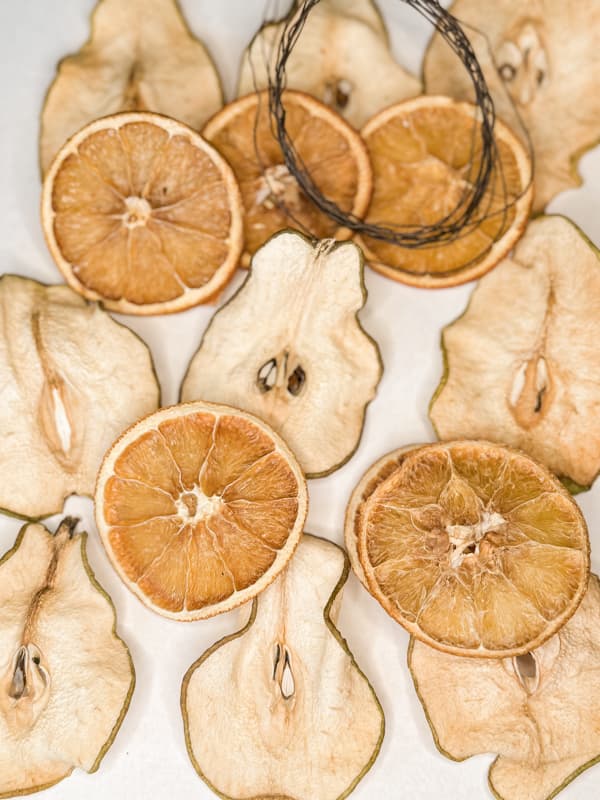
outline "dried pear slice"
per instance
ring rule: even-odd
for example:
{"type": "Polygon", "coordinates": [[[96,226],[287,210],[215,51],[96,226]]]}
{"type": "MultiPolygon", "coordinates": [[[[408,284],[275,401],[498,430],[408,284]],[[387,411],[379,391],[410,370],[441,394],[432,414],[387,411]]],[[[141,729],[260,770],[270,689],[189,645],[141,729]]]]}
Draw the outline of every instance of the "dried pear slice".
{"type": "Polygon", "coordinates": [[[297,232],[283,232],[272,237],[254,256],[249,277],[234,298],[214,315],[182,384],[182,400],[202,399],[224,402],[248,411],[267,421],[288,442],[308,477],[318,477],[331,473],[352,457],[361,436],[366,406],[375,394],[382,370],[377,344],[364,332],[356,315],[366,300],[361,252],[353,243],[338,244],[328,239],[315,245],[297,232]]]}
{"type": "Polygon", "coordinates": [[[502,442],[523,449],[576,489],[589,486],[600,470],[600,434],[594,421],[600,400],[600,352],[597,347],[600,331],[596,300],[600,294],[600,263],[598,251],[573,223],[557,215],[533,220],[513,253],[477,285],[464,315],[444,329],[442,341],[446,371],[431,403],[430,416],[440,439],[481,438],[502,442]]]}
{"type": "Polygon", "coordinates": [[[518,658],[485,661],[441,653],[416,640],[411,641],[408,659],[409,667],[438,749],[449,758],[463,760],[477,754],[493,752],[499,754],[489,772],[490,787],[500,800],[550,800],[580,773],[600,760],[600,701],[600,581],[591,574],[588,589],[578,610],[556,635],[540,647],[518,658]]]}
{"type": "Polygon", "coordinates": [[[60,511],[65,498],[71,493],[91,495],[103,454],[117,434],[132,421],[156,408],[159,401],[159,390],[149,350],[133,332],[116,322],[96,305],[87,303],[67,286],[44,286],[36,281],[5,274],[0,280],[0,375],[2,389],[0,395],[0,434],[4,443],[0,453],[0,506],[9,513],[36,519],[60,511]]]}
{"type": "Polygon", "coordinates": [[[336,626],[341,604],[341,593],[350,568],[343,550],[330,542],[304,534],[296,553],[283,575],[254,602],[249,622],[243,629],[212,646],[188,671],[183,682],[181,699],[188,753],[196,770],[213,791],[225,798],[293,798],[297,800],[332,800],[347,797],[376,760],[384,735],[384,714],[372,687],[354,660],[336,626]]]}
{"type": "Polygon", "coordinates": [[[362,505],[370,497],[377,487],[393,473],[401,465],[408,454],[424,445],[409,445],[397,449],[387,454],[377,461],[366,471],[353,491],[348,504],[345,517],[345,543],[351,566],[357,577],[368,591],[368,583],[358,555],[358,535],[360,524],[360,516],[362,505]]]}
{"type": "Polygon", "coordinates": [[[192,35],[181,13],[177,0],[99,0],[93,15],[91,37],[79,52],[65,58],[59,63],[56,77],[48,92],[42,115],[40,141],[40,156],[42,172],[46,172],[56,153],[73,134],[97,118],[123,111],[153,111],[175,118],[198,130],[223,104],[221,84],[217,71],[204,45],[192,35]]]}
{"type": "MultiPolygon", "coordinates": [[[[311,11],[287,65],[286,75],[288,88],[305,91],[331,106],[358,129],[372,116],[387,105],[420,94],[421,82],[397,63],[391,53],[385,26],[378,12],[370,0],[322,0],[311,11]]],[[[268,73],[275,63],[278,47],[285,22],[278,22],[264,27],[257,33],[244,54],[239,81],[238,94],[243,95],[268,86],[268,73]]]]}
{"type": "MultiPolygon", "coordinates": [[[[597,32],[600,25],[600,4],[558,0],[550,0],[529,4],[516,0],[456,0],[449,10],[467,25],[466,30],[484,70],[499,116],[514,127],[518,114],[531,139],[535,157],[535,188],[534,211],[541,211],[557,193],[582,184],[576,164],[582,154],[600,140],[600,93],[596,90],[600,69],[600,49],[597,44],[597,32]],[[476,34],[482,30],[486,37],[476,34]]],[[[450,95],[459,99],[472,99],[473,89],[470,77],[460,61],[439,34],[435,34],[426,53],[424,65],[424,80],[427,93],[450,95]]]]}
{"type": "Polygon", "coordinates": [[[66,778],[78,767],[93,773],[112,744],[127,711],[135,683],[134,670],[128,649],[116,633],[114,605],[96,581],[86,557],[86,534],[73,534],[77,520],[66,518],[53,535],[40,524],[28,524],[21,531],[14,547],[0,561],[0,797],[27,794],[44,789],[66,778]]]}
{"type": "Polygon", "coordinates": [[[494,658],[523,655],[552,637],[576,611],[586,590],[589,572],[589,541],[585,521],[577,505],[559,481],[544,467],[518,451],[481,441],[457,441],[424,446],[406,455],[400,466],[373,491],[360,510],[358,533],[358,555],[370,591],[388,613],[416,637],[437,649],[463,656],[494,658]]]}

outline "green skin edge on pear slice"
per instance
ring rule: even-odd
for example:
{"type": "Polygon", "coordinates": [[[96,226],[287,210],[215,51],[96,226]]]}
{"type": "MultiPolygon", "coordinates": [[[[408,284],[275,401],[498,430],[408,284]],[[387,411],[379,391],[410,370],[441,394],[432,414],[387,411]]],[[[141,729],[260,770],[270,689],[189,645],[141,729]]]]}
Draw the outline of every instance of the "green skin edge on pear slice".
{"type": "MultiPolygon", "coordinates": [[[[347,464],[355,454],[360,444],[364,430],[367,410],[372,400],[365,404],[362,415],[361,428],[356,443],[349,453],[338,463],[325,471],[314,473],[305,473],[306,479],[316,479],[329,476],[347,464]]],[[[247,276],[242,284],[228,301],[217,310],[209,323],[187,368],[180,387],[178,400],[181,403],[183,385],[187,379],[191,363],[204,341],[204,337],[208,334],[213,320],[221,310],[236,298],[252,275],[252,260],[247,270],[247,276]]],[[[379,345],[375,339],[364,329],[358,315],[360,310],[355,315],[357,324],[361,331],[374,346],[377,356],[379,366],[376,390],[381,381],[384,371],[384,366],[379,345]]],[[[360,275],[361,291],[363,299],[363,308],[367,301],[368,295],[365,282],[365,263],[363,251],[357,244],[353,243],[359,250],[361,259],[360,264],[360,275]]],[[[283,234],[293,234],[299,236],[306,242],[313,245],[316,240],[292,228],[286,228],[275,233],[261,246],[264,246],[273,239],[283,234]]],[[[347,241],[339,242],[332,248],[332,252],[340,246],[347,245],[347,241]]],[[[236,409],[242,411],[245,409],[236,409]]]]}
{"type": "MultiPolygon", "coordinates": [[[[97,580],[87,557],[87,541],[88,535],[85,531],[80,534],[81,540],[81,554],[85,570],[93,586],[108,602],[113,612],[113,622],[112,635],[123,644],[129,661],[131,676],[130,686],[118,718],[107,740],[101,749],[96,760],[87,774],[92,774],[98,771],[102,761],[113,743],[120,729],[129,708],[136,684],[136,673],[131,653],[126,643],[117,633],[116,629],[117,625],[116,608],[111,598],[97,580]]],[[[62,778],[39,786],[6,793],[0,793],[0,800],[12,797],[19,797],[33,794],[55,786],[71,775],[76,767],[71,767],[62,778]]],[[[33,522],[27,522],[20,530],[14,545],[0,559],[0,566],[18,551],[27,528],[33,522]]]]}
{"type": "MultiPolygon", "coordinates": [[[[442,330],[440,341],[440,347],[442,354],[442,377],[429,402],[428,409],[428,416],[435,434],[439,441],[443,441],[432,418],[431,413],[436,402],[446,385],[449,377],[449,367],[448,354],[444,338],[445,330],[453,325],[463,318],[469,310],[472,297],[472,293],[466,307],[462,313],[442,330]]],[[[582,485],[565,475],[556,475],[558,479],[573,496],[589,491],[600,471],[599,471],[589,485],[582,485]]],[[[600,257],[600,251],[583,231],[571,220],[563,215],[558,214],[546,215],[542,213],[537,215],[537,219],[543,217],[564,219],[574,228],[592,250],[600,257]]]]}
{"type": "MultiPolygon", "coordinates": [[[[362,779],[372,767],[379,754],[385,734],[385,718],[383,709],[372,685],[357,663],[345,640],[330,619],[331,608],[337,597],[347,580],[350,570],[350,563],[345,550],[337,545],[335,545],[344,554],[344,567],[340,577],[323,611],[323,619],[329,631],[350,658],[353,666],[366,681],[381,716],[381,726],[380,735],[371,757],[363,769],[336,800],[343,800],[351,794],[362,779]]],[[[186,745],[189,757],[196,772],[213,792],[223,800],[239,800],[221,792],[206,778],[194,756],[189,732],[188,719],[186,711],[187,688],[192,676],[198,667],[216,651],[228,643],[244,635],[252,626],[255,621],[260,597],[252,600],[252,608],[249,620],[243,628],[236,632],[219,640],[213,645],[189,668],[184,677],[181,690],[181,707],[186,745]]],[[[263,795],[246,800],[294,800],[281,795],[268,796],[263,795]]],[[[335,544],[328,540],[310,535],[315,539],[321,539],[329,544],[335,544]]]]}

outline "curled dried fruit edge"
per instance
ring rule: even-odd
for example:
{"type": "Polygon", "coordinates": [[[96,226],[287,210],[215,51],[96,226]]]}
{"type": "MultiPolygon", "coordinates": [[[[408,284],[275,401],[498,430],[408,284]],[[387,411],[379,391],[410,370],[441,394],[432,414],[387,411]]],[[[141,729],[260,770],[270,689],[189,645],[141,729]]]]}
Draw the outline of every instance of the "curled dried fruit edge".
{"type": "Polygon", "coordinates": [[[240,631],[214,644],[188,671],[182,684],[181,703],[188,753],[197,773],[222,798],[294,798],[298,800],[341,800],[350,794],[375,761],[384,737],[384,714],[374,691],[355,661],[336,626],[341,604],[341,594],[350,568],[343,550],[330,542],[305,534],[284,573],[253,604],[249,621],[240,631]]]}
{"type": "Polygon", "coordinates": [[[235,296],[214,315],[188,368],[180,393],[183,402],[198,399],[223,402],[257,415],[275,429],[291,447],[308,478],[328,475],[348,461],[359,444],[367,406],[374,396],[383,371],[378,346],[359,324],[358,313],[366,301],[361,250],[353,244],[325,240],[315,244],[297,232],[285,231],[275,235],[254,256],[248,277],[235,296]]]}
{"type": "Polygon", "coordinates": [[[96,581],[86,557],[86,534],[74,533],[77,521],[67,517],[53,535],[40,524],[32,523],[23,527],[14,546],[0,561],[0,793],[0,797],[28,794],[47,788],[68,777],[76,767],[94,773],[113,742],[128,709],[135,682],[135,674],[129,650],[117,634],[115,610],[111,600],[96,581]]]}

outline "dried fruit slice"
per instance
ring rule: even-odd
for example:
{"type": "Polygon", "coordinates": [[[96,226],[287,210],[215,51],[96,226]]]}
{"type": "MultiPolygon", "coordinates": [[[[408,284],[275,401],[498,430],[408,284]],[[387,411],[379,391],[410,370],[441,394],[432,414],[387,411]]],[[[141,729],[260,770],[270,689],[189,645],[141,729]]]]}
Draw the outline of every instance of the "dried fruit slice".
{"type": "Polygon", "coordinates": [[[204,399],[225,402],[253,413],[270,424],[289,444],[309,478],[331,473],[348,460],[358,445],[362,431],[366,406],[374,396],[382,371],[377,345],[363,330],[356,316],[366,299],[361,251],[352,243],[337,244],[330,239],[314,245],[298,233],[286,232],[275,235],[255,256],[246,283],[230,302],[215,314],[190,365],[182,386],[182,400],[204,399]]]}
{"type": "Polygon", "coordinates": [[[92,495],[99,466],[106,449],[117,434],[135,419],[154,410],[159,404],[159,389],[148,348],[138,337],[96,306],[87,303],[66,286],[46,286],[21,277],[6,275],[0,279],[0,433],[3,443],[0,453],[0,508],[17,515],[38,519],[60,511],[65,498],[72,493],[92,495]]]}
{"type": "Polygon", "coordinates": [[[589,542],[584,518],[568,492],[545,468],[519,452],[484,442],[465,442],[428,445],[409,453],[395,472],[376,488],[362,506],[358,536],[358,554],[371,592],[388,613],[416,637],[438,649],[457,654],[489,658],[520,655],[544,643],[573,615],[586,589],[589,570],[589,542]]]}
{"type": "Polygon", "coordinates": [[[238,186],[228,164],[201,136],[180,123],[159,115],[139,112],[120,114],[95,121],[76,134],[61,150],[44,180],[42,200],[42,223],[51,254],[69,285],[88,299],[101,300],[109,310],[142,315],[175,312],[212,299],[232,277],[242,249],[242,209],[238,186]]]}
{"type": "Polygon", "coordinates": [[[153,111],[175,118],[198,130],[221,106],[223,101],[219,76],[203,44],[190,33],[176,0],[99,0],[93,15],[91,37],[79,52],[64,59],[59,63],[56,77],[49,90],[42,114],[40,144],[40,159],[43,174],[47,171],[53,158],[66,141],[81,128],[98,118],[124,111],[153,111]]]}
{"type": "Polygon", "coordinates": [[[480,753],[499,753],[488,774],[494,795],[502,800],[549,800],[582,772],[600,759],[600,648],[598,638],[600,626],[600,582],[593,574],[580,607],[562,629],[541,647],[516,658],[486,661],[444,654],[413,639],[409,651],[409,667],[437,746],[444,755],[459,761],[480,753]]]}
{"type": "Polygon", "coordinates": [[[350,568],[342,550],[331,543],[305,534],[294,557],[282,575],[254,604],[248,624],[237,633],[211,647],[187,672],[182,687],[182,707],[188,751],[194,767],[211,789],[224,798],[293,798],[297,800],[334,800],[348,796],[376,760],[384,734],[383,711],[371,686],[359,668],[335,625],[341,606],[341,592],[350,568]]]}
{"type": "MultiPolygon", "coordinates": [[[[351,231],[341,228],[310,201],[286,167],[283,154],[272,128],[267,92],[261,92],[237,100],[226,106],[211,119],[202,133],[230,163],[240,185],[245,212],[244,227],[246,249],[242,261],[245,266],[249,265],[250,256],[276,232],[291,225],[302,228],[316,238],[335,237],[339,239],[350,238],[351,231]]],[[[367,210],[372,188],[372,174],[366,148],[359,134],[337,114],[325,105],[304,93],[289,91],[282,95],[287,117],[287,130],[305,169],[309,172],[318,188],[344,211],[360,216],[367,210]]]]}
{"type": "Polygon", "coordinates": [[[368,583],[358,556],[358,534],[360,526],[360,515],[362,506],[380,484],[396,471],[403,462],[406,455],[423,445],[412,445],[402,447],[387,454],[377,461],[366,471],[353,491],[346,510],[345,521],[345,543],[351,566],[356,575],[363,585],[368,589],[368,583]]]}
{"type": "Polygon", "coordinates": [[[600,403],[600,382],[593,377],[600,373],[600,354],[597,347],[600,331],[596,300],[600,293],[600,262],[598,251],[572,222],[559,216],[539,218],[531,222],[513,254],[477,285],[465,313],[443,331],[444,375],[432,401],[429,414],[440,439],[471,437],[500,441],[522,449],[579,488],[588,487],[600,470],[600,435],[595,424],[596,409],[600,403]]]}
{"type": "MultiPolygon", "coordinates": [[[[535,155],[535,194],[534,211],[541,211],[558,192],[582,184],[575,165],[582,154],[599,141],[600,95],[597,90],[597,76],[600,70],[600,50],[597,46],[597,31],[600,24],[600,5],[581,3],[576,0],[545,0],[534,8],[516,0],[455,0],[450,11],[466,24],[466,32],[472,42],[491,90],[499,116],[510,124],[519,117],[528,132],[535,155]],[[476,34],[484,30],[485,37],[476,34]]],[[[473,89],[469,74],[442,38],[435,34],[425,56],[424,77],[427,92],[451,95],[459,99],[473,99],[473,89]]]]}
{"type": "MultiPolygon", "coordinates": [[[[395,61],[391,53],[384,23],[371,0],[321,0],[311,12],[286,66],[286,81],[289,88],[307,92],[332,107],[356,127],[360,127],[377,112],[392,103],[420,94],[421,88],[420,80],[409,73],[395,61]]],[[[278,22],[264,27],[257,33],[244,54],[239,81],[238,94],[242,95],[267,87],[285,22],[278,22]]]]}
{"type": "MultiPolygon", "coordinates": [[[[422,96],[390,107],[378,114],[361,130],[370,155],[374,177],[373,196],[366,220],[372,224],[403,226],[431,226],[444,221],[447,225],[456,215],[455,210],[465,199],[478,173],[481,156],[481,137],[477,108],[469,103],[459,103],[447,97],[422,96]]],[[[471,223],[457,236],[438,245],[414,249],[387,243],[363,236],[360,241],[370,266],[390,278],[408,284],[428,288],[452,286],[472,280],[489,271],[510,251],[523,232],[532,203],[531,162],[522,144],[505,124],[496,121],[494,132],[498,164],[471,223]]]]}
{"type": "Polygon", "coordinates": [[[96,491],[96,518],[100,535],[112,563],[127,587],[150,608],[164,616],[184,621],[208,617],[229,610],[252,598],[272,582],[290,559],[300,538],[307,511],[307,487],[301,469],[285,444],[268,426],[248,414],[227,406],[196,402],[162,409],[131,426],[114,444],[101,466],[96,491]]]}
{"type": "Polygon", "coordinates": [[[94,773],[112,744],[127,711],[135,682],[133,665],[126,644],[116,635],[114,606],[108,596],[97,583],[87,560],[85,548],[86,534],[73,534],[77,520],[66,518],[53,536],[41,524],[29,524],[22,529],[15,545],[0,561],[0,771],[0,797],[23,795],[44,789],[66,778],[78,767],[94,773]]]}

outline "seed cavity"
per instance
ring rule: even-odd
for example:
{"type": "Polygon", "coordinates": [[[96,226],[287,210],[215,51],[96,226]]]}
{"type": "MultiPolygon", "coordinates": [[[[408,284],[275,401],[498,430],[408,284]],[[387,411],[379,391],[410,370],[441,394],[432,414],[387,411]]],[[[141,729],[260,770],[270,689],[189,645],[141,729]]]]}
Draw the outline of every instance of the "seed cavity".
{"type": "Polygon", "coordinates": [[[44,666],[41,652],[35,644],[31,643],[19,647],[9,666],[7,673],[0,678],[0,712],[3,716],[8,727],[14,735],[24,734],[34,726],[48,703],[50,692],[50,675],[44,666]]]}
{"type": "Polygon", "coordinates": [[[275,647],[273,672],[272,679],[277,683],[277,688],[284,700],[290,700],[294,695],[296,690],[294,677],[291,666],[291,658],[288,648],[277,643],[275,647]]]}
{"type": "Polygon", "coordinates": [[[293,372],[288,380],[288,384],[287,386],[288,392],[294,396],[298,396],[301,392],[305,384],[306,374],[303,368],[299,364],[293,372]]]}
{"type": "Polygon", "coordinates": [[[552,383],[546,359],[543,355],[537,355],[529,360],[519,364],[515,372],[509,398],[509,406],[516,421],[522,428],[529,430],[541,422],[548,410],[551,401],[552,389],[552,383]]]}
{"type": "Polygon", "coordinates": [[[353,89],[352,83],[345,78],[328,81],[325,85],[323,97],[325,104],[331,106],[340,111],[345,110],[350,101],[353,89]]]}
{"type": "Polygon", "coordinates": [[[523,655],[517,656],[513,659],[513,664],[515,673],[524,689],[528,694],[532,694],[537,690],[539,683],[539,671],[536,658],[533,653],[529,652],[523,655]]]}
{"type": "Polygon", "coordinates": [[[263,365],[259,370],[257,376],[257,386],[262,393],[265,393],[269,391],[275,386],[277,379],[277,362],[275,358],[272,358],[263,365]]]}

